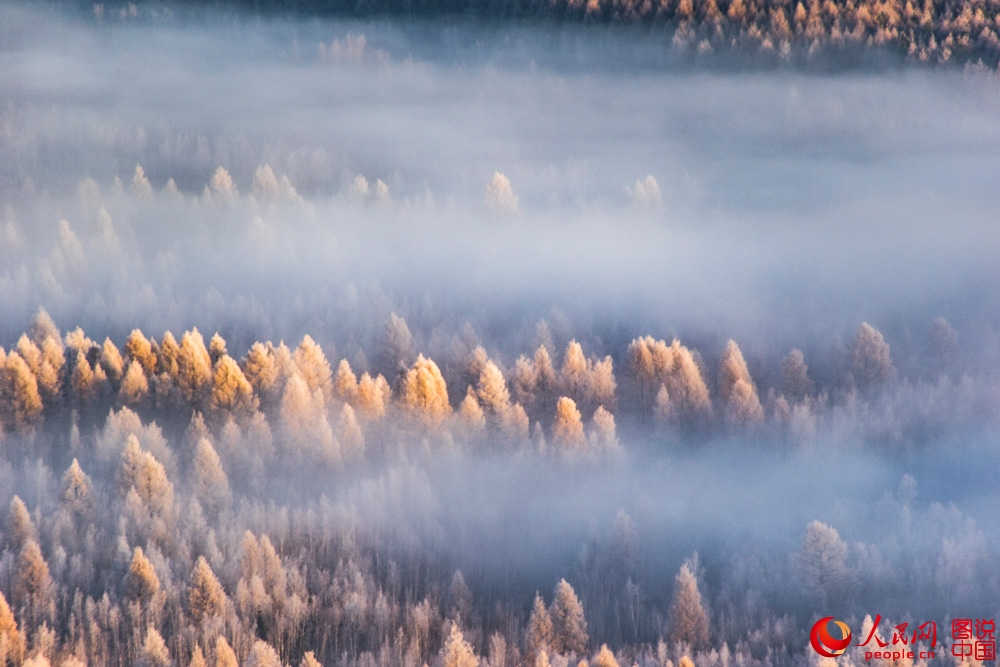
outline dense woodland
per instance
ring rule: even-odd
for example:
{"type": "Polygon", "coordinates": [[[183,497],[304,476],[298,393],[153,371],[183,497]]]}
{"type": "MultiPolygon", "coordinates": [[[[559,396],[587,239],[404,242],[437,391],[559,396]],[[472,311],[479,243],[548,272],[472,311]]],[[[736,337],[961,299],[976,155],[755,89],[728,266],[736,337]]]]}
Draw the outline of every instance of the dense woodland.
{"type": "MultiPolygon", "coordinates": [[[[441,17],[454,14],[492,19],[505,18],[540,19],[546,22],[645,26],[662,34],[662,48],[698,61],[761,66],[790,62],[806,65],[854,64],[904,60],[916,63],[967,65],[980,70],[996,70],[1000,56],[1000,6],[989,0],[658,0],[545,0],[504,3],[487,0],[447,0],[441,3],[415,0],[322,0],[318,2],[235,0],[209,4],[220,9],[245,9],[269,15],[291,12],[305,15],[441,17]]],[[[119,3],[107,2],[84,5],[98,21],[131,21],[169,16],[174,11],[158,2],[119,3]]],[[[182,14],[201,4],[179,5],[182,14]]]]}
{"type": "MultiPolygon", "coordinates": [[[[64,333],[40,310],[28,330],[2,353],[3,479],[12,482],[0,561],[0,653],[14,665],[210,664],[509,665],[577,664],[706,665],[801,664],[811,659],[797,612],[866,599],[866,587],[918,581],[930,598],[962,592],[963,603],[996,601],[998,581],[975,556],[954,554],[982,536],[944,536],[938,561],[865,572],[878,546],[848,545],[833,527],[818,521],[802,526],[801,548],[791,556],[784,612],[755,600],[739,581],[750,560],[713,561],[713,591],[705,591],[705,566],[695,552],[667,579],[661,571],[644,581],[636,526],[624,511],[556,582],[520,598],[482,572],[472,585],[443,552],[405,543],[387,521],[368,522],[337,495],[337,487],[368,478],[376,495],[383,471],[482,457],[501,467],[513,461],[552,465],[570,477],[629,455],[616,420],[652,442],[660,457],[721,435],[743,439],[744,447],[809,448],[840,421],[930,391],[950,393],[972,378],[949,379],[946,362],[956,351],[957,333],[941,318],[929,328],[928,347],[943,363],[940,377],[911,386],[895,372],[889,342],[867,322],[858,328],[836,386],[816,385],[801,351],[793,348],[780,363],[779,383],[761,392],[736,342],[729,340],[715,369],[678,340],[638,337],[615,356],[589,356],[575,339],[556,351],[549,340],[506,364],[475,344],[440,363],[419,353],[404,318],[392,314],[377,345],[378,364],[358,375],[345,358],[333,362],[309,334],[294,346],[266,341],[237,352],[217,332],[206,341],[197,328],[150,338],[137,328],[121,341],[91,339],[80,327],[64,333]]],[[[880,510],[909,515],[917,486],[906,476],[880,510]]],[[[871,444],[908,439],[902,433],[933,415],[911,415],[894,436],[868,433],[871,444]]],[[[952,510],[936,505],[925,518],[949,531],[952,510]]]]}

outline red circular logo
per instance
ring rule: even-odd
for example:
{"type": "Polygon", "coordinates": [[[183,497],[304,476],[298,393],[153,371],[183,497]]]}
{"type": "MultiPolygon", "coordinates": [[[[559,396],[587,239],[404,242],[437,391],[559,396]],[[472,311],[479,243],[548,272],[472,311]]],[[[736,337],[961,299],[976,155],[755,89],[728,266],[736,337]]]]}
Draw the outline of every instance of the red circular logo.
{"type": "Polygon", "coordinates": [[[817,653],[823,657],[834,658],[842,655],[850,644],[852,636],[850,629],[846,623],[829,616],[820,619],[813,625],[810,635],[810,639],[812,646],[817,653]]]}

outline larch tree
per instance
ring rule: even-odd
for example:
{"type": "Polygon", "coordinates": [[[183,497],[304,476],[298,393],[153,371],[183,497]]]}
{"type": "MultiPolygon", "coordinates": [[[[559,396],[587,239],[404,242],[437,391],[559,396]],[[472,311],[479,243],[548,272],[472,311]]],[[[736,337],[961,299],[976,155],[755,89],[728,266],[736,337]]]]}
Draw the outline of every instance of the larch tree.
{"type": "MultiPolygon", "coordinates": [[[[175,378],[177,385],[186,401],[193,406],[200,405],[206,391],[212,381],[212,368],[210,356],[205,346],[203,338],[196,327],[183,334],[177,358],[177,374],[175,378]]],[[[166,343],[162,348],[166,350],[166,343]]]]}
{"type": "Polygon", "coordinates": [[[28,430],[39,421],[43,410],[43,403],[36,379],[28,365],[18,352],[11,351],[7,356],[2,381],[0,385],[0,395],[6,404],[4,422],[12,424],[19,430],[28,430]]]}
{"type": "Polygon", "coordinates": [[[674,416],[673,406],[666,385],[661,383],[654,400],[654,415],[659,422],[669,422],[674,416]]]}
{"type": "Polygon", "coordinates": [[[447,385],[436,363],[420,354],[404,377],[401,386],[400,399],[411,415],[427,426],[436,427],[447,418],[451,411],[448,399],[447,385]]]}
{"type": "Polygon", "coordinates": [[[595,451],[613,451],[619,448],[619,443],[616,432],[616,428],[614,416],[602,406],[598,406],[593,415],[591,420],[590,433],[590,438],[594,446],[595,451]]]}
{"type": "Polygon", "coordinates": [[[574,339],[567,344],[560,373],[562,391],[578,400],[585,400],[589,392],[589,366],[580,344],[574,339]]]}
{"type": "Polygon", "coordinates": [[[459,405],[458,412],[458,416],[461,424],[472,432],[477,432],[482,430],[485,426],[485,415],[471,386],[468,385],[466,395],[459,405]]]}
{"type": "Polygon", "coordinates": [[[96,381],[94,372],[84,353],[77,351],[73,364],[73,368],[70,379],[70,385],[74,399],[80,405],[84,405],[93,399],[96,389],[96,381]]]}
{"type": "Polygon", "coordinates": [[[479,660],[471,646],[465,639],[457,623],[451,622],[450,628],[439,655],[440,667],[478,667],[479,660]]]}
{"type": "Polygon", "coordinates": [[[363,457],[365,449],[365,438],[364,433],[358,421],[354,410],[350,404],[346,403],[342,407],[337,421],[336,436],[338,441],[341,445],[343,457],[347,460],[357,460],[363,457]]]}
{"type": "Polygon", "coordinates": [[[813,521],[808,524],[804,535],[801,549],[797,557],[797,563],[802,582],[805,588],[817,602],[824,604],[831,602],[848,582],[849,571],[847,567],[847,545],[834,527],[818,521],[813,521]]]}
{"type": "Polygon", "coordinates": [[[583,607],[572,587],[565,579],[561,579],[556,585],[550,610],[553,627],[553,649],[557,654],[572,653],[581,656],[585,654],[589,640],[586,620],[583,607]]]}
{"type": "Polygon", "coordinates": [[[326,356],[321,347],[307,333],[294,352],[294,360],[297,367],[311,392],[320,391],[325,401],[329,401],[333,395],[332,371],[326,356]]]}
{"type": "Polygon", "coordinates": [[[552,650],[554,639],[554,632],[552,619],[541,595],[536,592],[531,613],[529,618],[525,636],[525,644],[526,654],[529,659],[552,650]]]}
{"type": "Polygon", "coordinates": [[[512,442],[525,441],[529,438],[530,432],[530,421],[526,411],[521,404],[515,402],[504,414],[501,420],[501,429],[505,436],[512,442]]]}
{"type": "Polygon", "coordinates": [[[141,164],[137,163],[134,170],[131,185],[132,192],[139,198],[148,198],[152,196],[152,187],[150,182],[145,173],[144,169],[141,164]]]}
{"type": "Polygon", "coordinates": [[[141,667],[169,667],[173,664],[170,657],[169,651],[163,638],[153,625],[149,625],[147,631],[145,639],[137,663],[141,667]]]}
{"type": "Polygon", "coordinates": [[[729,339],[720,363],[719,374],[719,393],[724,405],[726,419],[731,424],[745,425],[763,421],[763,410],[754,384],[739,346],[735,341],[729,339]]]}
{"type": "Polygon", "coordinates": [[[204,195],[209,199],[216,199],[220,201],[226,202],[234,200],[240,195],[230,173],[221,165],[216,168],[204,190],[204,195]]]}
{"type": "Polygon", "coordinates": [[[94,507],[94,501],[91,481],[79,465],[78,460],[74,458],[62,477],[60,496],[60,501],[63,507],[70,511],[75,517],[86,517],[90,515],[94,507]]]}
{"type": "Polygon", "coordinates": [[[385,327],[381,353],[383,369],[387,372],[394,373],[407,367],[413,358],[414,340],[409,328],[404,318],[393,312],[390,315],[385,327]]]}
{"type": "Polygon", "coordinates": [[[217,332],[214,332],[210,339],[208,347],[211,363],[214,364],[223,356],[228,354],[227,344],[224,338],[217,332]]]}
{"type": "Polygon", "coordinates": [[[513,396],[516,401],[526,405],[533,405],[535,398],[535,392],[537,380],[537,376],[534,365],[531,359],[522,354],[516,360],[510,383],[513,396]]]}
{"type": "Polygon", "coordinates": [[[607,644],[602,644],[598,653],[594,656],[590,662],[590,667],[619,667],[619,664],[615,657],[613,652],[608,648],[607,644]]]}
{"type": "Polygon", "coordinates": [[[61,336],[59,329],[47,311],[43,308],[39,308],[32,320],[28,330],[28,334],[39,346],[47,339],[52,338],[59,340],[61,336]]]}
{"type": "Polygon", "coordinates": [[[491,419],[500,419],[510,406],[510,396],[503,373],[492,361],[487,361],[479,375],[477,387],[477,394],[481,405],[491,419]]]}
{"type": "Polygon", "coordinates": [[[25,639],[19,631],[16,618],[1,590],[0,592],[0,665],[5,665],[9,662],[14,665],[18,664],[23,657],[25,649],[25,639]]]}
{"type": "Polygon", "coordinates": [[[118,395],[119,401],[124,404],[133,407],[140,404],[149,393],[149,384],[142,363],[132,358],[129,362],[120,385],[118,395]]]}
{"type": "Polygon", "coordinates": [[[224,636],[220,635],[216,639],[214,647],[215,660],[214,667],[240,667],[235,653],[224,636]]]}
{"type": "Polygon", "coordinates": [[[688,563],[683,563],[675,578],[673,596],[669,610],[668,621],[669,636],[674,641],[682,641],[697,649],[707,645],[709,637],[709,621],[695,575],[688,563]]]}
{"type": "Polygon", "coordinates": [[[252,386],[235,360],[227,354],[222,354],[216,363],[212,381],[209,404],[211,409],[218,415],[232,415],[239,420],[246,420],[256,412],[259,405],[252,386]]]}
{"type": "Polygon", "coordinates": [[[869,389],[884,383],[891,378],[894,372],[891,356],[890,346],[879,331],[866,322],[862,322],[857,332],[850,350],[851,369],[853,377],[858,386],[863,389],[869,389]]]}
{"type": "Polygon", "coordinates": [[[61,399],[62,379],[66,361],[63,344],[60,338],[49,336],[41,343],[41,363],[36,373],[39,386],[44,398],[51,402],[56,402],[61,399]]]}
{"type": "Polygon", "coordinates": [[[488,207],[497,214],[511,215],[517,213],[519,204],[518,198],[513,189],[510,180],[501,171],[495,171],[485,189],[485,201],[488,207]]]}
{"type": "Polygon", "coordinates": [[[266,402],[274,400],[279,391],[280,375],[281,371],[271,349],[262,343],[254,342],[247,353],[243,360],[242,368],[244,375],[258,395],[266,402]]]}
{"type": "Polygon", "coordinates": [[[365,417],[370,420],[378,420],[385,416],[389,397],[391,393],[387,382],[381,374],[374,378],[366,372],[361,375],[358,386],[357,406],[365,417]]]}
{"type": "Polygon", "coordinates": [[[272,646],[266,642],[258,639],[254,643],[251,649],[248,659],[245,663],[246,667],[282,667],[282,663],[278,654],[272,646]]]}
{"type": "Polygon", "coordinates": [[[108,378],[116,384],[121,381],[125,365],[123,358],[118,348],[111,339],[106,337],[102,345],[99,360],[108,378]]]}
{"type": "Polygon", "coordinates": [[[229,482],[218,455],[208,438],[201,438],[195,450],[193,465],[195,494],[203,507],[211,513],[216,514],[227,507],[231,499],[229,482]]]}
{"type": "Polygon", "coordinates": [[[22,618],[27,628],[37,628],[43,620],[51,617],[50,606],[53,602],[53,585],[48,565],[37,542],[33,539],[28,539],[20,550],[14,575],[13,596],[15,606],[23,610],[22,618]]]}
{"type": "Polygon", "coordinates": [[[801,401],[811,394],[813,389],[813,383],[808,374],[808,366],[805,361],[803,352],[797,348],[792,348],[781,362],[782,382],[782,391],[791,400],[797,402],[801,401]]]}
{"type": "Polygon", "coordinates": [[[187,595],[188,608],[194,620],[198,623],[210,618],[220,617],[224,614],[227,602],[225,591],[206,560],[203,556],[199,556],[191,574],[187,595]]]}
{"type": "Polygon", "coordinates": [[[125,594],[128,598],[141,604],[147,604],[160,590],[160,582],[153,565],[145,555],[143,549],[138,546],[134,548],[130,564],[123,581],[125,594]]]}
{"type": "Polygon", "coordinates": [[[13,550],[20,550],[26,542],[37,537],[35,527],[25,503],[16,493],[10,501],[6,525],[6,544],[13,550]]]}
{"type": "Polygon", "coordinates": [[[299,664],[299,667],[322,667],[322,665],[316,658],[313,651],[307,651],[303,656],[299,664]]]}
{"type": "Polygon", "coordinates": [[[157,357],[150,342],[144,335],[140,329],[133,329],[126,340],[125,347],[126,355],[131,359],[136,361],[141,365],[143,370],[147,377],[156,371],[157,365],[157,357]]]}
{"type": "Polygon", "coordinates": [[[613,360],[611,356],[605,356],[604,359],[594,362],[590,372],[590,385],[589,390],[591,400],[614,410],[616,399],[617,382],[615,378],[613,360]]]}
{"type": "Polygon", "coordinates": [[[555,418],[552,428],[553,441],[565,452],[578,451],[585,442],[584,432],[581,414],[577,408],[576,403],[570,398],[563,396],[557,400],[555,418]]]}
{"type": "Polygon", "coordinates": [[[162,464],[150,452],[142,450],[135,435],[131,434],[121,455],[118,473],[118,484],[121,491],[126,493],[133,488],[147,510],[160,515],[164,515],[170,512],[173,506],[173,487],[162,464]]]}
{"type": "Polygon", "coordinates": [[[342,401],[351,403],[355,402],[358,391],[358,380],[347,359],[341,359],[337,367],[334,378],[334,394],[342,401]]]}
{"type": "Polygon", "coordinates": [[[193,649],[191,658],[188,663],[188,667],[207,667],[207,663],[203,652],[200,645],[195,644],[193,649]]]}

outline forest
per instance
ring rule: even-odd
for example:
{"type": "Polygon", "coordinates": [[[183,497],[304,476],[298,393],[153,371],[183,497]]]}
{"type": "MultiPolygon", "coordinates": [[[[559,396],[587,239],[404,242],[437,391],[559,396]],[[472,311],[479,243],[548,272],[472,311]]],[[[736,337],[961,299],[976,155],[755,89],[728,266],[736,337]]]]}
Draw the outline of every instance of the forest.
{"type": "MultiPolygon", "coordinates": [[[[1000,346],[995,179],[1000,133],[995,58],[984,68],[858,66],[808,46],[790,5],[767,5],[769,31],[786,19],[793,56],[776,70],[734,50],[725,68],[705,67],[664,47],[663,36],[619,25],[611,7],[579,8],[581,25],[368,14],[326,16],[188,4],[64,6],[2,3],[0,12],[0,667],[160,666],[697,667],[971,666],[992,662],[953,655],[952,619],[994,619],[1000,610],[997,471],[1000,460],[1000,346]],[[868,659],[863,638],[936,622],[936,658],[868,659]],[[823,658],[810,644],[810,628],[827,615],[847,623],[856,639],[840,658],[823,658]]],[[[849,6],[829,2],[816,8],[822,27],[858,32],[842,48],[861,54],[875,30],[903,32],[909,8],[849,6]]],[[[987,53],[996,6],[927,4],[938,43],[972,34],[963,59],[987,53]]],[[[656,20],[647,6],[634,16],[680,26],[674,13],[694,12],[689,29],[722,45],[765,25],[758,16],[681,3],[656,20]]]]}

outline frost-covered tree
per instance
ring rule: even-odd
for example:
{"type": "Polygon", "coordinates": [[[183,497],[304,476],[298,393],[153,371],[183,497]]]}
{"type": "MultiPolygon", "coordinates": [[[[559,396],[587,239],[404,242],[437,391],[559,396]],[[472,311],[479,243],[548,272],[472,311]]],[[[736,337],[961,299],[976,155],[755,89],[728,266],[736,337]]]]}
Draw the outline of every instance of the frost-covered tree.
{"type": "Polygon", "coordinates": [[[594,656],[590,662],[590,667],[619,667],[619,664],[615,657],[614,653],[608,648],[607,644],[602,644],[598,653],[594,656]]]}
{"type": "Polygon", "coordinates": [[[336,436],[341,446],[343,455],[346,460],[357,460],[363,456],[365,449],[365,437],[355,412],[351,405],[345,403],[342,407],[337,421],[336,436]]]}
{"type": "Polygon", "coordinates": [[[477,394],[480,404],[491,419],[499,419],[506,413],[510,404],[510,396],[503,373],[496,364],[491,361],[487,361],[480,372],[477,385],[477,394]]]}
{"type": "Polygon", "coordinates": [[[126,596],[131,599],[143,603],[148,603],[160,590],[160,582],[153,565],[146,557],[142,548],[137,546],[133,551],[132,559],[124,578],[124,588],[126,596]]]}
{"type": "Polygon", "coordinates": [[[118,482],[121,492],[127,494],[130,489],[134,490],[139,499],[149,511],[162,515],[168,513],[173,505],[173,487],[162,464],[150,452],[141,450],[137,437],[133,434],[128,437],[126,446],[121,455],[118,473],[118,482]]]}
{"type": "Polygon", "coordinates": [[[894,372],[889,345],[879,331],[866,322],[862,322],[857,332],[850,350],[851,371],[854,379],[860,388],[869,389],[879,385],[889,380],[894,372]]]}
{"type": "Polygon", "coordinates": [[[382,367],[387,373],[395,373],[409,366],[414,355],[414,340],[409,328],[405,319],[393,312],[389,317],[384,330],[381,353],[382,367]]]}
{"type": "Polygon", "coordinates": [[[582,418],[575,402],[570,398],[563,396],[557,400],[555,418],[552,428],[553,441],[566,452],[578,451],[585,442],[582,418]]]}
{"type": "Polygon", "coordinates": [[[227,602],[225,591],[206,560],[203,556],[199,556],[191,574],[187,594],[188,609],[195,621],[199,623],[206,619],[223,615],[227,602]]]}
{"type": "Polygon", "coordinates": [[[94,501],[91,481],[79,465],[78,461],[75,457],[62,478],[60,497],[60,501],[63,507],[67,509],[74,515],[78,517],[84,517],[89,516],[93,508],[94,501]]]}
{"type": "Polygon", "coordinates": [[[554,640],[554,632],[552,619],[540,594],[536,592],[531,613],[529,618],[525,636],[525,642],[526,656],[531,659],[552,649],[554,640]]]}
{"type": "Polygon", "coordinates": [[[294,360],[297,367],[311,392],[320,391],[325,401],[329,401],[333,394],[332,370],[326,356],[321,347],[309,335],[305,335],[294,353],[294,360]]]}
{"type": "Polygon", "coordinates": [[[362,374],[358,385],[357,406],[365,417],[369,419],[380,419],[385,416],[390,393],[389,385],[383,376],[379,375],[373,379],[367,372],[362,374]]]}
{"type": "Polygon", "coordinates": [[[847,554],[847,546],[835,528],[819,521],[813,521],[808,524],[797,560],[803,586],[820,603],[828,603],[837,596],[848,581],[847,554]]]}
{"type": "Polygon", "coordinates": [[[42,414],[43,404],[37,381],[28,364],[18,352],[12,351],[7,355],[2,375],[0,379],[0,398],[2,398],[2,422],[11,425],[20,430],[29,429],[38,422],[42,414]]]}
{"type": "Polygon", "coordinates": [[[28,539],[22,547],[18,556],[13,585],[13,600],[16,607],[22,610],[21,617],[27,628],[37,628],[44,618],[51,620],[54,589],[49,568],[38,543],[33,539],[28,539]]]}
{"type": "Polygon", "coordinates": [[[0,665],[18,664],[24,655],[25,647],[25,638],[19,631],[16,618],[1,590],[0,593],[0,665]]]}
{"type": "Polygon", "coordinates": [[[351,403],[355,401],[358,393],[358,380],[347,359],[341,359],[338,365],[334,378],[334,393],[340,400],[351,403]]]}
{"type": "Polygon", "coordinates": [[[10,501],[6,525],[6,537],[5,541],[12,550],[20,550],[26,542],[37,537],[36,530],[27,507],[21,498],[16,493],[10,501]]]}
{"type": "Polygon", "coordinates": [[[279,390],[280,370],[277,360],[269,347],[259,342],[254,342],[244,359],[242,368],[244,375],[258,395],[266,401],[274,399],[279,390]]]}
{"type": "Polygon", "coordinates": [[[150,625],[147,630],[146,636],[137,663],[141,667],[169,667],[173,664],[170,657],[169,651],[163,638],[154,626],[150,625]]]}
{"type": "Polygon", "coordinates": [[[519,200],[512,187],[510,180],[501,171],[495,171],[485,190],[485,200],[490,209],[497,213],[506,214],[514,214],[518,212],[518,208],[519,200]]]}
{"type": "MultiPolygon", "coordinates": [[[[192,405],[199,405],[212,381],[212,366],[210,356],[205,346],[203,338],[198,329],[196,328],[184,333],[177,356],[177,372],[175,378],[177,385],[186,401],[192,405]]],[[[166,350],[168,345],[164,344],[161,349],[166,350]]]]}
{"type": "Polygon", "coordinates": [[[645,409],[649,409],[661,385],[666,387],[672,406],[672,416],[687,421],[697,421],[710,415],[712,410],[711,399],[700,368],[692,351],[675,339],[669,346],[664,340],[656,340],[648,336],[632,340],[628,350],[629,369],[636,385],[640,405],[645,409]]]}
{"type": "Polygon", "coordinates": [[[724,408],[726,418],[729,423],[743,425],[761,422],[763,418],[763,410],[754,384],[740,349],[735,341],[729,340],[720,363],[719,376],[719,392],[724,408]]]}
{"type": "Polygon", "coordinates": [[[224,636],[219,635],[216,639],[214,647],[215,661],[215,667],[240,667],[235,653],[224,636]]]}
{"type": "Polygon", "coordinates": [[[471,646],[465,639],[457,623],[452,622],[439,655],[440,667],[478,667],[479,660],[471,646]]]}
{"type": "Polygon", "coordinates": [[[246,662],[246,667],[282,667],[282,663],[278,654],[271,645],[266,642],[261,640],[256,640],[252,646],[249,658],[246,662]]]}
{"type": "Polygon", "coordinates": [[[467,387],[466,395],[459,405],[458,412],[458,416],[462,424],[473,432],[479,431],[485,427],[485,414],[480,405],[476,395],[471,386],[467,387]]]}
{"type": "Polygon", "coordinates": [[[668,625],[669,635],[672,640],[685,642],[696,649],[707,645],[709,637],[709,618],[698,585],[696,577],[688,563],[683,563],[675,578],[673,598],[669,610],[668,625]]]}
{"type": "Polygon", "coordinates": [[[213,513],[219,512],[229,504],[231,495],[228,478],[222,466],[220,459],[208,438],[201,438],[195,450],[193,465],[195,494],[205,509],[213,513]]]}
{"type": "Polygon", "coordinates": [[[124,370],[124,361],[118,348],[111,339],[106,337],[101,347],[99,360],[103,369],[110,380],[117,383],[121,380],[124,370]]]}
{"type": "Polygon", "coordinates": [[[589,391],[589,367],[581,345],[575,340],[571,340],[567,345],[564,355],[563,362],[560,372],[563,391],[567,394],[575,397],[579,400],[585,398],[589,391]]]}
{"type": "Polygon", "coordinates": [[[400,390],[400,397],[405,408],[417,419],[428,426],[437,426],[452,412],[449,403],[446,383],[436,363],[420,354],[403,379],[400,390]]]}
{"type": "Polygon", "coordinates": [[[131,406],[135,406],[142,402],[149,392],[149,384],[142,364],[137,360],[134,359],[129,361],[127,368],[121,381],[118,397],[123,404],[131,406]]]}
{"type": "Polygon", "coordinates": [[[572,587],[565,579],[561,579],[556,585],[550,610],[553,629],[552,647],[555,653],[573,653],[582,656],[586,651],[589,639],[583,606],[572,587]]]}
{"type": "Polygon", "coordinates": [[[808,374],[808,367],[805,361],[803,352],[797,348],[793,348],[784,358],[781,363],[782,381],[782,391],[786,396],[794,401],[800,401],[812,393],[813,383],[808,374]]]}
{"type": "Polygon", "coordinates": [[[594,446],[595,451],[613,451],[619,447],[614,416],[602,406],[598,406],[593,415],[591,420],[590,433],[590,438],[594,446]]]}
{"type": "Polygon", "coordinates": [[[209,400],[209,406],[218,415],[231,415],[238,419],[243,420],[247,419],[257,411],[258,402],[251,385],[234,359],[227,354],[222,354],[215,366],[209,400]]]}
{"type": "Polygon", "coordinates": [[[141,364],[143,370],[147,377],[156,371],[157,365],[157,357],[150,342],[144,335],[140,329],[133,329],[126,340],[125,347],[126,355],[131,359],[136,361],[141,364]]]}

